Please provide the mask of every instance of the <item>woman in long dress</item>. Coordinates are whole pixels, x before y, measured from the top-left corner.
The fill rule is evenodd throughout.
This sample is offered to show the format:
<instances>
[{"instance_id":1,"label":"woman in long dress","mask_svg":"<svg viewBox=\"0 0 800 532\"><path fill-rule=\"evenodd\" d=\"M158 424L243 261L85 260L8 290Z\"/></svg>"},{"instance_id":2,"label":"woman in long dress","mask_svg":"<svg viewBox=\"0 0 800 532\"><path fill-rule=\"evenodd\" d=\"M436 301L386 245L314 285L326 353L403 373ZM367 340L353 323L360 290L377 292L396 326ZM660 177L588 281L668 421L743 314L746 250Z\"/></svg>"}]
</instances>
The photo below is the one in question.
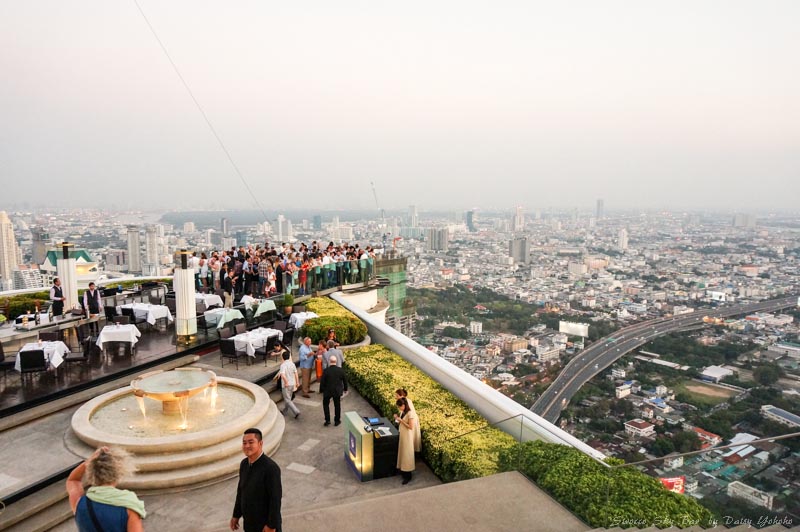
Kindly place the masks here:
<instances>
[{"instance_id":1,"label":"woman in long dress","mask_svg":"<svg viewBox=\"0 0 800 532\"><path fill-rule=\"evenodd\" d=\"M418 414L411 399L409 398L406 390L402 388L395 390L396 399L405 398L410 409L413 413L416 421L414 431L414 452L421 452L421 426Z\"/></svg>"},{"instance_id":2,"label":"woman in long dress","mask_svg":"<svg viewBox=\"0 0 800 532\"><path fill-rule=\"evenodd\" d=\"M414 427L416 423L415 415L411 410L405 398L401 398L396 401L400 413L394 415L394 419L398 423L399 433L399 441L397 467L400 471L403 479L402 484L407 484L412 479L412 473L415 469L414 442Z\"/></svg>"}]
</instances>

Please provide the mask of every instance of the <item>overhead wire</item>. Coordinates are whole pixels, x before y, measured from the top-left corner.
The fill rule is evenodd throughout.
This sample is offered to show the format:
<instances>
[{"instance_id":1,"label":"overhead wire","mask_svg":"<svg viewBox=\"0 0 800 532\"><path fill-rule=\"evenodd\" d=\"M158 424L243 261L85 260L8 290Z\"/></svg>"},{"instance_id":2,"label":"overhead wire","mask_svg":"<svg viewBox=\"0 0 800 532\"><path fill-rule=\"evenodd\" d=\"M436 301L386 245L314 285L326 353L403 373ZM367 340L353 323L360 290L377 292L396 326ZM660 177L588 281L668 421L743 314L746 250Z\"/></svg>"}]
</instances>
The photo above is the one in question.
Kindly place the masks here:
<instances>
[{"instance_id":1,"label":"overhead wire","mask_svg":"<svg viewBox=\"0 0 800 532\"><path fill-rule=\"evenodd\" d=\"M179 79L202 116L205 122L236 173L257 207L260 211L264 220L267 220L266 213L247 182L244 176L236 164L230 153L205 112L186 81L160 38L141 7L138 0L133 1L148 27L155 38Z\"/></svg>"}]
</instances>

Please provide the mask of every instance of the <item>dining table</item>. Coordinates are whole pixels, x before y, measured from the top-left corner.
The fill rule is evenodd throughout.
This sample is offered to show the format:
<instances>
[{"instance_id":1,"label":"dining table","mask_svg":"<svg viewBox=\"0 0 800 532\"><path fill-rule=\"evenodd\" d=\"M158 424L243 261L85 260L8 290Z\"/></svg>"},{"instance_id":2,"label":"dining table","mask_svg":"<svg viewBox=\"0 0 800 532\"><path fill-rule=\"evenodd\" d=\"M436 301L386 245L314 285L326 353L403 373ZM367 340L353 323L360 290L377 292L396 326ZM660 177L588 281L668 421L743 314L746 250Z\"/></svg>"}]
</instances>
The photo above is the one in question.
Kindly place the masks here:
<instances>
[{"instance_id":1,"label":"dining table","mask_svg":"<svg viewBox=\"0 0 800 532\"><path fill-rule=\"evenodd\" d=\"M231 337L234 341L237 350L244 349L249 356L254 357L256 349L265 345L270 337L277 337L281 342L283 338L283 333L279 330L268 328L257 328Z\"/></svg>"},{"instance_id":2,"label":"dining table","mask_svg":"<svg viewBox=\"0 0 800 532\"><path fill-rule=\"evenodd\" d=\"M119 305L117 308L117 312L121 315L121 309L125 308L129 308L133 309L135 315L139 318L144 318L151 325L155 325L157 320L166 318L171 323L174 319L172 314L167 306L163 305L144 303L133 303L129 304Z\"/></svg>"},{"instance_id":3,"label":"dining table","mask_svg":"<svg viewBox=\"0 0 800 532\"><path fill-rule=\"evenodd\" d=\"M51 368L56 369L63 363L64 355L71 353L68 347L64 342L58 341L41 341L37 342L31 342L23 345L19 352L43 349L46 360ZM14 367L16 371L21 371L21 357L17 355Z\"/></svg>"},{"instance_id":4,"label":"dining table","mask_svg":"<svg viewBox=\"0 0 800 532\"><path fill-rule=\"evenodd\" d=\"M135 325L127 324L112 324L104 326L97 338L96 345L103 350L103 345L108 342L122 342L129 343L133 346L137 343L141 333Z\"/></svg>"}]
</instances>

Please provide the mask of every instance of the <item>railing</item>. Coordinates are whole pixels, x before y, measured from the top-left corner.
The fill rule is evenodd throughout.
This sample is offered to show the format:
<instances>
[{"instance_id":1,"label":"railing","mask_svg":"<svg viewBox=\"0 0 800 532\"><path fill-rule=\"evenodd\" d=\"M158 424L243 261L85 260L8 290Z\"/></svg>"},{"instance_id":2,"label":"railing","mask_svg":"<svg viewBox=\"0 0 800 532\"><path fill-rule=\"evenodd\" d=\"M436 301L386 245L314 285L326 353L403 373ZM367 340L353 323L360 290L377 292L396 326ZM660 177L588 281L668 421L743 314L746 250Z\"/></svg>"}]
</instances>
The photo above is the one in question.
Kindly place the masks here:
<instances>
[{"instance_id":1,"label":"railing","mask_svg":"<svg viewBox=\"0 0 800 532\"><path fill-rule=\"evenodd\" d=\"M295 298L311 295L315 293L352 287L367 286L376 281L374 258L352 260L332 263L322 266L316 266L304 271L284 272L282 282L283 292L290 294Z\"/></svg>"}]
</instances>

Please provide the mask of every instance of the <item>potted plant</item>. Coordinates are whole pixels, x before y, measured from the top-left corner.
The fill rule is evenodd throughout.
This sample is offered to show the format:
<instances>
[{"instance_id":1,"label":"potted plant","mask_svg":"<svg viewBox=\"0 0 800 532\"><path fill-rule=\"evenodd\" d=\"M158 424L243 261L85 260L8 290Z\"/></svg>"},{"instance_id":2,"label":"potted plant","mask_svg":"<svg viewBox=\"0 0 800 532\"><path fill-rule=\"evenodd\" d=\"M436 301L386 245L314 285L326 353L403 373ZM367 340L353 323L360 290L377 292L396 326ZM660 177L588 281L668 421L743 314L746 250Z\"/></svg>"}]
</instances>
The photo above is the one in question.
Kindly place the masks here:
<instances>
[{"instance_id":1,"label":"potted plant","mask_svg":"<svg viewBox=\"0 0 800 532\"><path fill-rule=\"evenodd\" d=\"M294 303L294 298L292 294L286 293L283 298L284 314L288 315L292 313L292 307Z\"/></svg>"}]
</instances>

